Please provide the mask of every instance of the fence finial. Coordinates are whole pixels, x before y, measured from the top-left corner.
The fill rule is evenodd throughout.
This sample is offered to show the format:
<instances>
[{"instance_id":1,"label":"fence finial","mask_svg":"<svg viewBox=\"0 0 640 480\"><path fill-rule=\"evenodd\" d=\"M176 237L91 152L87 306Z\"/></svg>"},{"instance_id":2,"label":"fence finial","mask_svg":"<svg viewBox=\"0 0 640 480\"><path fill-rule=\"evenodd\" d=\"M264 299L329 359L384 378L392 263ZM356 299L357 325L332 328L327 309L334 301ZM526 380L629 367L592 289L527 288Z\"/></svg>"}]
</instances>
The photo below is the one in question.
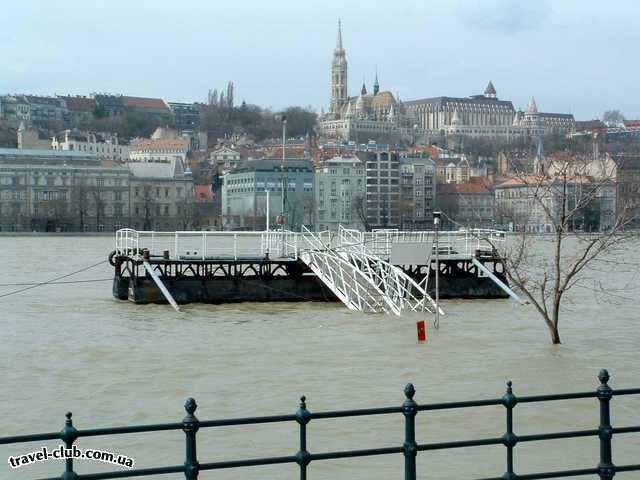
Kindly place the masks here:
<instances>
[{"instance_id":1,"label":"fence finial","mask_svg":"<svg viewBox=\"0 0 640 480\"><path fill-rule=\"evenodd\" d=\"M197 405L195 399L191 397L189 397L186 401L184 407L186 411L189 415L194 415L195 412L197 408Z\"/></svg>"},{"instance_id":2,"label":"fence finial","mask_svg":"<svg viewBox=\"0 0 640 480\"><path fill-rule=\"evenodd\" d=\"M404 388L404 391L406 398L412 400L416 392L414 385L412 383L408 383Z\"/></svg>"},{"instance_id":3,"label":"fence finial","mask_svg":"<svg viewBox=\"0 0 640 480\"><path fill-rule=\"evenodd\" d=\"M518 402L517 397L513 394L513 390L512 386L513 384L511 380L506 382L507 389L505 394L502 398L504 406L510 409L514 408Z\"/></svg>"},{"instance_id":4,"label":"fence finial","mask_svg":"<svg viewBox=\"0 0 640 480\"><path fill-rule=\"evenodd\" d=\"M600 381L602 385L606 385L608 382L610 378L610 376L607 370L606 369L602 369L599 373L598 378Z\"/></svg>"},{"instance_id":5,"label":"fence finial","mask_svg":"<svg viewBox=\"0 0 640 480\"><path fill-rule=\"evenodd\" d=\"M65 425L60 434L62 440L70 446L78 437L78 433L77 429L73 426L72 417L72 412L67 412L65 415Z\"/></svg>"}]
</instances>

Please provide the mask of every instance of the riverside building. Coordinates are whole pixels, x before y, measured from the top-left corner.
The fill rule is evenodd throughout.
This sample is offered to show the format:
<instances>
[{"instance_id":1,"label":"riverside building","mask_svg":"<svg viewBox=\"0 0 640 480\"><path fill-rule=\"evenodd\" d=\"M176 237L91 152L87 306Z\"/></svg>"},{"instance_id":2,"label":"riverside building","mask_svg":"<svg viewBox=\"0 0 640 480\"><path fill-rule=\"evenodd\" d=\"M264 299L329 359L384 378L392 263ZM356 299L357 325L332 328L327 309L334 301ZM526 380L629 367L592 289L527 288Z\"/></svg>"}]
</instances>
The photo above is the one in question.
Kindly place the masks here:
<instances>
[{"instance_id":1,"label":"riverside building","mask_svg":"<svg viewBox=\"0 0 640 480\"><path fill-rule=\"evenodd\" d=\"M337 231L340 225L346 228L363 230L366 211L366 185L365 164L355 155L348 156L337 156L324 161L321 166L315 169L314 184L314 204L316 229L322 231L326 230Z\"/></svg>"},{"instance_id":2,"label":"riverside building","mask_svg":"<svg viewBox=\"0 0 640 480\"><path fill-rule=\"evenodd\" d=\"M313 221L313 169L310 161L301 159L285 159L283 169L281 159L263 159L246 162L234 170L224 174L222 190L222 209L223 225L226 230L240 229L255 230L264 230L268 218L271 225L275 224L276 217L282 213L282 187L285 182L285 207L286 229L299 231L302 224L310 225ZM267 213L267 191L269 195L269 209Z\"/></svg>"},{"instance_id":3,"label":"riverside building","mask_svg":"<svg viewBox=\"0 0 640 480\"><path fill-rule=\"evenodd\" d=\"M129 187L130 173L126 167L104 166L95 155L82 152L43 150L0 149L0 230L5 231L107 231L127 226L129 218Z\"/></svg>"}]
</instances>

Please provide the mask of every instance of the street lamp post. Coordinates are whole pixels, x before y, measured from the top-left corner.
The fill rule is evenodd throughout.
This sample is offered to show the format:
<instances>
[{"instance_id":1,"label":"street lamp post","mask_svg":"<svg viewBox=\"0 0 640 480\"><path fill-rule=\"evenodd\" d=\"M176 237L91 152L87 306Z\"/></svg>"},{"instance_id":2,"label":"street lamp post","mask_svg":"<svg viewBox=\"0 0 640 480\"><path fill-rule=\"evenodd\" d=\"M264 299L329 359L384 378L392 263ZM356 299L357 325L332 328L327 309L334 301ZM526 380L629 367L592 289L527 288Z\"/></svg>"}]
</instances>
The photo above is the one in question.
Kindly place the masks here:
<instances>
[{"instance_id":1,"label":"street lamp post","mask_svg":"<svg viewBox=\"0 0 640 480\"><path fill-rule=\"evenodd\" d=\"M266 214L265 218L266 228L266 232L269 232L270 226L270 211L269 213L270 205L269 201L270 199L270 193L267 185L267 188L265 188L266 198Z\"/></svg>"},{"instance_id":2,"label":"street lamp post","mask_svg":"<svg viewBox=\"0 0 640 480\"><path fill-rule=\"evenodd\" d=\"M282 159L281 163L282 185L282 204L281 208L282 228L281 236L282 244L281 254L283 258L285 255L285 238L286 216L285 212L286 198L286 193L288 186L288 180L285 174L285 155L286 133L286 115L282 115Z\"/></svg>"},{"instance_id":3,"label":"street lamp post","mask_svg":"<svg viewBox=\"0 0 640 480\"><path fill-rule=\"evenodd\" d=\"M285 207L286 199L286 188L288 188L288 185L286 185L287 179L285 173L285 155L286 133L286 124L287 120L285 115L283 115L281 121L282 119L282 158L281 163L282 185L282 203L281 207L282 223L282 230L284 231L286 223Z\"/></svg>"},{"instance_id":4,"label":"street lamp post","mask_svg":"<svg viewBox=\"0 0 640 480\"><path fill-rule=\"evenodd\" d=\"M439 300L439 237L438 235L441 215L441 211L433 211L433 219L435 235L435 260L436 264L435 275L435 297L436 307L434 323L434 326L437 330L439 327L439 315L440 311Z\"/></svg>"}]
</instances>

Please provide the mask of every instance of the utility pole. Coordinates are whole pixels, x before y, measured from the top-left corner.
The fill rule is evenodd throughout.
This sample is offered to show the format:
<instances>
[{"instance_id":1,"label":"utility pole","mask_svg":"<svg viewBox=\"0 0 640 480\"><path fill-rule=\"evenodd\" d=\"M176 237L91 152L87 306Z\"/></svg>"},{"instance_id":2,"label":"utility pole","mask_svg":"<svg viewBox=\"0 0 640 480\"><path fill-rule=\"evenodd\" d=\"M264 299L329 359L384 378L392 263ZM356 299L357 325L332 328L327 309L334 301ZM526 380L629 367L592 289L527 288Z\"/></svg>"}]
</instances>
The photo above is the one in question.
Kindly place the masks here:
<instances>
[{"instance_id":1,"label":"utility pole","mask_svg":"<svg viewBox=\"0 0 640 480\"><path fill-rule=\"evenodd\" d=\"M439 314L440 310L439 299L439 235L438 237L440 221L441 213L440 211L433 211L433 219L435 234L435 260L436 264L435 277L435 297L436 307L434 323L434 326L437 330L439 327Z\"/></svg>"}]
</instances>

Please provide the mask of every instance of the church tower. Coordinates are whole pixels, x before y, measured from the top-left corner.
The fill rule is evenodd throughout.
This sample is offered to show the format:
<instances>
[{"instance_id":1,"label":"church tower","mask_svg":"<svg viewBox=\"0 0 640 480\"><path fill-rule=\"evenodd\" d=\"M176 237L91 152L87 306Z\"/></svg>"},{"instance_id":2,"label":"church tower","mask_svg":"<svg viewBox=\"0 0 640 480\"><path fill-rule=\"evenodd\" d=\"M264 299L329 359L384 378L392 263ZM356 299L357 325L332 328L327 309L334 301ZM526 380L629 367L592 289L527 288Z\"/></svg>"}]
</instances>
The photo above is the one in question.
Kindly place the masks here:
<instances>
[{"instance_id":1,"label":"church tower","mask_svg":"<svg viewBox=\"0 0 640 480\"><path fill-rule=\"evenodd\" d=\"M331 97L330 112L335 115L339 115L342 108L348 100L347 89L347 63L345 53L342 42L341 23L339 19L338 24L338 34L336 47L334 51L333 58L331 76L332 74L331 87Z\"/></svg>"}]
</instances>

